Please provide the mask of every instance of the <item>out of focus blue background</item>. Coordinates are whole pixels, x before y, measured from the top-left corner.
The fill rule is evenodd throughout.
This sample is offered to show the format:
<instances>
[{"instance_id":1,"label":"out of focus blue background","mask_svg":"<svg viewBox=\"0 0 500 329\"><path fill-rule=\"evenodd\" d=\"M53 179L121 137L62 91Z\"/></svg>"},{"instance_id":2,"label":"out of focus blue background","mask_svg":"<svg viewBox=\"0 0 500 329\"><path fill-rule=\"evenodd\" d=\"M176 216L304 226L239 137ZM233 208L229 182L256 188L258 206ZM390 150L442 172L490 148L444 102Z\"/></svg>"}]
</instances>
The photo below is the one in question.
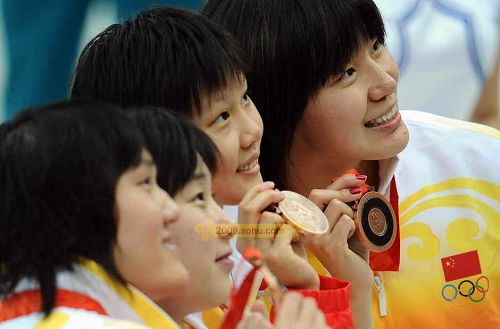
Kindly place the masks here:
<instances>
[{"instance_id":1,"label":"out of focus blue background","mask_svg":"<svg viewBox=\"0 0 500 329\"><path fill-rule=\"evenodd\" d=\"M68 92L71 75L80 51L91 38L111 24L133 16L147 7L158 5L171 5L192 10L198 10L205 0L10 0L0 0L0 122L11 117L18 111L27 107L34 107L65 98Z\"/></svg>"},{"instance_id":2,"label":"out of focus blue background","mask_svg":"<svg viewBox=\"0 0 500 329\"><path fill-rule=\"evenodd\" d=\"M387 33L387 46L400 68L401 76L398 88L398 101L400 109L424 111L464 120L470 120L500 128L499 88L499 37L500 0L374 0L383 16ZM0 0L0 122L14 113L29 106L36 106L66 97L69 87L71 72L82 48L92 37L109 25L134 14L149 5L168 4L196 10L207 0ZM7 25L12 36L11 47L7 48ZM9 53L13 54L9 63L8 59Z\"/></svg>"}]
</instances>

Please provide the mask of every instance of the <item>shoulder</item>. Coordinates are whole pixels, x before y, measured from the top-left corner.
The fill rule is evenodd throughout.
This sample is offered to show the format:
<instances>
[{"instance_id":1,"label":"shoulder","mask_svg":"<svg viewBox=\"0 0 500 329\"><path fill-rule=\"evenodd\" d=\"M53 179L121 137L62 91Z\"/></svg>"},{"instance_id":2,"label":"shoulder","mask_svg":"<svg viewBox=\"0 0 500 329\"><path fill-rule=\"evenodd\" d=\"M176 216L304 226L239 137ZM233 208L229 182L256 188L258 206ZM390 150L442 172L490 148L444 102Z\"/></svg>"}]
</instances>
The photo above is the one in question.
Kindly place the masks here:
<instances>
[{"instance_id":1,"label":"shoulder","mask_svg":"<svg viewBox=\"0 0 500 329\"><path fill-rule=\"evenodd\" d=\"M497 170L499 162L498 157L500 153L500 132L493 128L477 124L443 117L429 113L410 111L402 111L402 117L408 127L409 135L409 142L407 146L398 156L400 160L398 167L399 177L409 177L408 173L412 173L422 181L411 183L417 185L424 184L424 176L432 180L459 177L473 177L497 184L500 183Z\"/></svg>"},{"instance_id":2,"label":"shoulder","mask_svg":"<svg viewBox=\"0 0 500 329\"><path fill-rule=\"evenodd\" d=\"M136 323L112 318L92 312L84 310L67 308L65 307L58 307L52 311L48 318L44 318L41 313L36 313L20 317L1 323L0 324L1 329L25 328L32 327L37 328L66 329L81 329L100 328L104 329L108 328L119 329L148 329L149 327ZM170 328L174 329L178 328Z\"/></svg>"},{"instance_id":3,"label":"shoulder","mask_svg":"<svg viewBox=\"0 0 500 329\"><path fill-rule=\"evenodd\" d=\"M445 117L425 112L415 111L401 111L402 118L410 130L410 134L415 133L417 138L422 134L426 133L430 134L438 132L442 136L445 134L458 135L490 139L498 141L500 140L500 131L490 127L474 123ZM412 134L410 138L414 137Z\"/></svg>"}]
</instances>

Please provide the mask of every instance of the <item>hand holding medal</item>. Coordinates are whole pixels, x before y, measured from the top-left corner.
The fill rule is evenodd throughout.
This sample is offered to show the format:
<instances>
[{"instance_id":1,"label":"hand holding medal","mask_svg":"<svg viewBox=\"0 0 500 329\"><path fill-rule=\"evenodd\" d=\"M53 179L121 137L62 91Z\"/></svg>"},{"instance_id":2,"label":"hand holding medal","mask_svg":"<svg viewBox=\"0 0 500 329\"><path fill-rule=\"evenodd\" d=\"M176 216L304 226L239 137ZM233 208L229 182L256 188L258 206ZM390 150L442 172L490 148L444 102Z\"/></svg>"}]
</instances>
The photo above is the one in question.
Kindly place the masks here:
<instances>
[{"instance_id":1,"label":"hand holding medal","mask_svg":"<svg viewBox=\"0 0 500 329\"><path fill-rule=\"evenodd\" d=\"M279 203L276 212L282 216L285 221L299 233L323 234L327 231L329 227L327 219L323 212L311 201L305 197L297 193L290 191L282 191L285 195L285 199Z\"/></svg>"},{"instance_id":2,"label":"hand holding medal","mask_svg":"<svg viewBox=\"0 0 500 329\"><path fill-rule=\"evenodd\" d=\"M354 220L356 224L356 232L362 244L369 250L379 252L387 251L392 245L396 237L397 230L395 213L389 201L380 193L373 191L375 189L363 183L361 187L361 192L362 196L359 201L355 201L349 204L355 212ZM344 174L360 174L354 169L350 169Z\"/></svg>"},{"instance_id":3,"label":"hand holding medal","mask_svg":"<svg viewBox=\"0 0 500 329\"><path fill-rule=\"evenodd\" d=\"M361 187L362 198L349 204L355 212L354 220L356 224L356 232L362 244L369 250L380 252L388 250L394 242L396 235L396 224L394 211L388 200L381 194L375 191L364 182ZM290 191L282 191L285 195L285 199L278 204L277 213L281 215L286 222L300 233L321 234L325 233L328 229L328 222L323 212L311 201L305 197L297 193ZM360 174L354 169L350 169L344 174Z\"/></svg>"}]
</instances>

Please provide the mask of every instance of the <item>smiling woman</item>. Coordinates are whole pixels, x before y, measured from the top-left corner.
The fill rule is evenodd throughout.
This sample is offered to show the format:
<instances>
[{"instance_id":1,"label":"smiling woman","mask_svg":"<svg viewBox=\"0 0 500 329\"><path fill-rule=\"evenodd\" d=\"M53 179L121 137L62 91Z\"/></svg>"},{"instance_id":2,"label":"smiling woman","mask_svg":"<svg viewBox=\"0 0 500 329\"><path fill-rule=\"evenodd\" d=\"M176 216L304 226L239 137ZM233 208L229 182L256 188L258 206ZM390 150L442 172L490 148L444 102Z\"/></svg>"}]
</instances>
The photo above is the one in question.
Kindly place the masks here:
<instances>
[{"instance_id":1,"label":"smiling woman","mask_svg":"<svg viewBox=\"0 0 500 329\"><path fill-rule=\"evenodd\" d=\"M214 200L212 189L212 176L216 169L218 152L214 144L208 136L191 123L173 115L167 109L148 107L137 109L129 109L129 115L140 128L145 137L147 147L151 152L158 164L158 184L170 193L179 207L179 219L169 226L173 234L172 240L179 248L179 256L187 268L190 278L190 284L178 294L166 297L158 301L158 305L168 312L179 324L185 323L188 328L191 324L196 328L204 328L203 324L186 315L208 309L216 316L206 324L208 328L219 328L222 320L222 311L219 306L228 302L232 285L230 274L234 265L233 258L234 253L229 242L230 234L201 235L197 227L230 224L231 220ZM307 323L307 328L322 329L327 328L323 314L311 300L302 298L297 295L288 294L284 297L283 306L278 313L276 329L290 328L293 323ZM236 326L241 329L260 328L271 328L271 323L258 312L247 310L246 315ZM179 173L172 176L172 172ZM306 328L305 324L299 328Z\"/></svg>"},{"instance_id":2,"label":"smiling woman","mask_svg":"<svg viewBox=\"0 0 500 329\"><path fill-rule=\"evenodd\" d=\"M215 307L226 302L230 294L231 284L229 274L234 264L229 257L232 252L228 237L210 236L206 240L194 229L200 225L206 225L210 222L216 224L227 224L231 222L213 198L211 177L216 168L217 150L210 138L187 121L175 117L164 109L154 108L142 108L136 111L129 110L130 115L143 132L148 147L157 161L159 185L170 193L179 207L179 220L172 223L173 241L179 248L179 255L188 270L191 279L189 285L180 295L164 298L158 303L181 324L184 317L190 313ZM175 171L178 175L170 175Z\"/></svg>"},{"instance_id":3,"label":"smiling woman","mask_svg":"<svg viewBox=\"0 0 500 329\"><path fill-rule=\"evenodd\" d=\"M171 8L159 8L145 11L125 23L109 27L90 42L82 53L75 71L72 98L90 97L105 100L127 107L144 106L159 106L171 109L191 121L214 141L219 151L218 166L212 182L214 198L219 204L240 204L238 223L256 225L281 225L283 221L279 215L266 211L270 205L283 201L284 194L274 189L272 181L263 183L259 165L260 145L263 132L262 120L250 97L245 75L248 69L241 49L232 36L201 15ZM352 320L349 305L349 285L334 279L321 281L310 265L291 246L293 235L289 229L290 234L263 237L257 234L237 242L240 253L250 245L258 248L267 258L271 270L278 274L280 282L289 288L302 289L304 294L310 294L323 303L329 323L338 328L352 328ZM240 259L231 275L237 287L251 268L250 264L242 259L236 249L233 254ZM214 327L213 323L205 322L207 318L213 319L222 318L222 310L217 308L209 315L205 311L200 320L199 314L190 317L198 328ZM158 154L151 145L168 141L161 128L149 146L153 154ZM173 150L164 160L156 156L159 163L183 163L173 156L179 150ZM219 278L221 290L226 291L227 275L223 274ZM367 263L356 255L348 254L356 261L360 259L365 270L369 270ZM337 308L327 305L332 298L330 294L336 294ZM163 185L160 178L159 183L173 195L175 190ZM213 213L214 221L225 219ZM192 305L203 302L200 298L192 301ZM211 287L200 287L200 293ZM168 168L161 167L160 171L169 172ZM185 166L184 171L195 166ZM349 228L343 238L347 239Z\"/></svg>"},{"instance_id":4,"label":"smiling woman","mask_svg":"<svg viewBox=\"0 0 500 329\"><path fill-rule=\"evenodd\" d=\"M32 327L38 324L53 328L60 324L67 328L81 328L89 325L96 328L105 328L128 324L149 325L155 328L178 328L171 318L152 303L173 294L188 284L188 272L177 256L178 250L172 239L171 226L179 217L179 208L165 191L156 185L156 169L151 156L145 147L141 133L127 117L114 107L92 102L74 101L60 103L24 112L0 126L0 220L2 238L0 242L0 295L0 320L2 328Z\"/></svg>"},{"instance_id":5,"label":"smiling woman","mask_svg":"<svg viewBox=\"0 0 500 329\"><path fill-rule=\"evenodd\" d=\"M395 209L399 208L401 248L397 248L393 272L376 273L375 283L380 290L371 303L376 328L456 328L468 326L492 328L500 326L499 293L479 303L458 306L442 298L441 292L445 283L440 260L452 255L477 249L483 272L496 287L500 287L500 268L494 259L500 240L498 235L500 212L500 177L497 170L500 151L500 136L498 131L482 126L412 111L399 111L397 97L399 69L385 47L384 24L375 3L370 0L209 0L201 12L227 29L243 44L252 67L247 76L253 99L263 118L265 129L263 137L261 159L263 178L275 181L280 189L290 189L314 200L329 213L342 214L343 218L355 216L348 197L354 194L361 196L359 189L346 189L340 195L335 193L342 179L331 180L351 168L357 168L363 175L345 175L366 182L388 198ZM312 250L331 274L350 281L359 270L339 273L342 268L324 257L335 250L337 243L332 243L322 250L318 248ZM375 253L369 262L373 266L381 256L387 264L387 255ZM364 326L356 322L356 328L369 327L366 321ZM353 312L356 321L357 308L353 302Z\"/></svg>"}]
</instances>

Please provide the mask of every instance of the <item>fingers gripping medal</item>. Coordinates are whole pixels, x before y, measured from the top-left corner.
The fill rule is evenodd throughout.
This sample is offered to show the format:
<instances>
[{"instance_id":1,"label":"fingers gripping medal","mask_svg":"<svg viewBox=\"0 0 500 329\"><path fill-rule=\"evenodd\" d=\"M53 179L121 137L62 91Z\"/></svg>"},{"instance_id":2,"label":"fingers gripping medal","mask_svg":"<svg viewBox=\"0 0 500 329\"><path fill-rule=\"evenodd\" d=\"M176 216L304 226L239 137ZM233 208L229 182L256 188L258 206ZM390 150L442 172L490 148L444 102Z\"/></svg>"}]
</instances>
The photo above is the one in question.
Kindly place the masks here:
<instances>
[{"instance_id":1,"label":"fingers gripping medal","mask_svg":"<svg viewBox=\"0 0 500 329\"><path fill-rule=\"evenodd\" d=\"M397 230L395 213L389 201L380 193L373 191L373 188L364 183L361 187L362 193L362 197L351 206L355 212L354 220L356 224L356 232L361 242L370 250L377 252L382 252L388 250L392 245L396 237ZM354 169L346 171L346 174L360 174Z\"/></svg>"},{"instance_id":2,"label":"fingers gripping medal","mask_svg":"<svg viewBox=\"0 0 500 329\"><path fill-rule=\"evenodd\" d=\"M277 211L289 225L293 227L298 233L322 234L327 232L329 225L326 217L322 211L311 201L307 198L297 193L290 191L282 191L285 195L285 199L278 203L278 207Z\"/></svg>"}]
</instances>

